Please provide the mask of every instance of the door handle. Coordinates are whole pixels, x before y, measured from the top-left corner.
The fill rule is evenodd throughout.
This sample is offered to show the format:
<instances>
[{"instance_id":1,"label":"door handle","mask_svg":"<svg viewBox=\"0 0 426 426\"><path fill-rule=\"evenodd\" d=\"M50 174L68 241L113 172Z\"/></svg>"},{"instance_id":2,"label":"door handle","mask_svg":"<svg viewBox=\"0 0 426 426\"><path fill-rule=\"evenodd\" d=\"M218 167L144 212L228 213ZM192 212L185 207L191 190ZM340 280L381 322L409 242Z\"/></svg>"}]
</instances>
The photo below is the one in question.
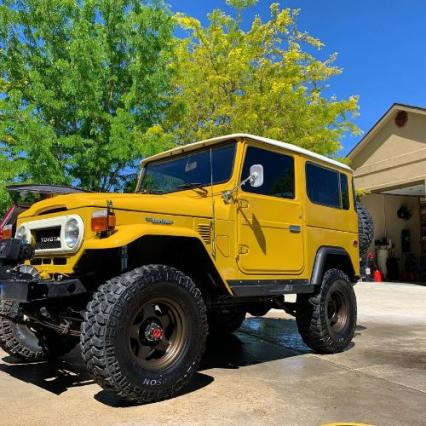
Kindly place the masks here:
<instances>
[{"instance_id":1,"label":"door handle","mask_svg":"<svg viewBox=\"0 0 426 426\"><path fill-rule=\"evenodd\" d=\"M293 233L300 233L301 231L301 226L299 225L289 225L289 231Z\"/></svg>"}]
</instances>

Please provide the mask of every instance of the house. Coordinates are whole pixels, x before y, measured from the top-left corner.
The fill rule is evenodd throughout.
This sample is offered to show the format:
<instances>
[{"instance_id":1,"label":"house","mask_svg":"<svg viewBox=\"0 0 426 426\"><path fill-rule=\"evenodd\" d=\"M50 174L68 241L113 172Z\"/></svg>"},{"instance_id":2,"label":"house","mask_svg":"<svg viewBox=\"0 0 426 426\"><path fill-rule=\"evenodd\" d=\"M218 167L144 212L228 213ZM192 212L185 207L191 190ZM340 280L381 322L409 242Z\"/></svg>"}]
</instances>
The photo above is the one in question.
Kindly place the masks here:
<instances>
[{"instance_id":1,"label":"house","mask_svg":"<svg viewBox=\"0 0 426 426\"><path fill-rule=\"evenodd\" d=\"M375 227L375 247L378 260L382 271L389 275L387 257L396 258L396 263L399 269L399 279L418 280L422 272L426 270L426 195L425 191L426 181L426 108L397 104L393 104L348 155L354 172L355 188L363 195L361 201L371 213Z\"/></svg>"}]
</instances>

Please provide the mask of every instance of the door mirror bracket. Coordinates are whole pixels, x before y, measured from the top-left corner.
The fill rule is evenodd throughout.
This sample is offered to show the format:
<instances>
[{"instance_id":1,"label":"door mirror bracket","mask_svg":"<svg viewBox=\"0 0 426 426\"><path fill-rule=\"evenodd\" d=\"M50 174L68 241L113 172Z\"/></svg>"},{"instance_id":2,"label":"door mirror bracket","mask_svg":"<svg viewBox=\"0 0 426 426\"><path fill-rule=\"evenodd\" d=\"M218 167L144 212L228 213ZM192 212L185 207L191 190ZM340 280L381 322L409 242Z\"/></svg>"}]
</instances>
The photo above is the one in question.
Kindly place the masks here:
<instances>
[{"instance_id":1,"label":"door mirror bracket","mask_svg":"<svg viewBox=\"0 0 426 426\"><path fill-rule=\"evenodd\" d=\"M230 190L225 191L222 193L222 197L225 203L228 204L232 201L232 194L238 189L243 186L248 182L252 188L257 188L262 186L264 182L264 172L263 165L259 164L255 164L250 167L250 175L245 179L240 182L240 183Z\"/></svg>"}]
</instances>

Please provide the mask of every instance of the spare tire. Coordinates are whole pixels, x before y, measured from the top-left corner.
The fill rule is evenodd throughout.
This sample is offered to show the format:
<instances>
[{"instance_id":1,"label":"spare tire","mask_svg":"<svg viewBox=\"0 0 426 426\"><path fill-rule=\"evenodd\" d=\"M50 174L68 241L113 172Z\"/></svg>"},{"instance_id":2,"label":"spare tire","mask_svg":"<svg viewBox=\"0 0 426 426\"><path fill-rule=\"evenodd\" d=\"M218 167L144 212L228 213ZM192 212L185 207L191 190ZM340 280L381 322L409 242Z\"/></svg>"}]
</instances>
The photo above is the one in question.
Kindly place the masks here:
<instances>
[{"instance_id":1,"label":"spare tire","mask_svg":"<svg viewBox=\"0 0 426 426\"><path fill-rule=\"evenodd\" d=\"M360 203L356 201L356 207L358 215L359 238L359 242L360 256L362 257L366 255L369 247L374 237L374 226L372 218L370 214L366 208Z\"/></svg>"}]
</instances>

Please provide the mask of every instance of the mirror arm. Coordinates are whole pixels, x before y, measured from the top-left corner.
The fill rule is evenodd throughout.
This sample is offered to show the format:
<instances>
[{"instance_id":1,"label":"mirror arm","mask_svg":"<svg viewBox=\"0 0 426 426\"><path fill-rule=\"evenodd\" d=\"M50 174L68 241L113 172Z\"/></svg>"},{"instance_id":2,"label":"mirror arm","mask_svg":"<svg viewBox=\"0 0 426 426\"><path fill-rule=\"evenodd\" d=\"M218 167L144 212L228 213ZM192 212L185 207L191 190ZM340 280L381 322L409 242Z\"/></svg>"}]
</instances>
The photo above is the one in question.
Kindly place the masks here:
<instances>
[{"instance_id":1,"label":"mirror arm","mask_svg":"<svg viewBox=\"0 0 426 426\"><path fill-rule=\"evenodd\" d=\"M227 190L222 193L222 197L225 203L228 204L231 202L232 198L232 194L236 192L237 190L248 182L256 179L256 174L252 174L247 178L240 182L240 183L230 190Z\"/></svg>"}]
</instances>

